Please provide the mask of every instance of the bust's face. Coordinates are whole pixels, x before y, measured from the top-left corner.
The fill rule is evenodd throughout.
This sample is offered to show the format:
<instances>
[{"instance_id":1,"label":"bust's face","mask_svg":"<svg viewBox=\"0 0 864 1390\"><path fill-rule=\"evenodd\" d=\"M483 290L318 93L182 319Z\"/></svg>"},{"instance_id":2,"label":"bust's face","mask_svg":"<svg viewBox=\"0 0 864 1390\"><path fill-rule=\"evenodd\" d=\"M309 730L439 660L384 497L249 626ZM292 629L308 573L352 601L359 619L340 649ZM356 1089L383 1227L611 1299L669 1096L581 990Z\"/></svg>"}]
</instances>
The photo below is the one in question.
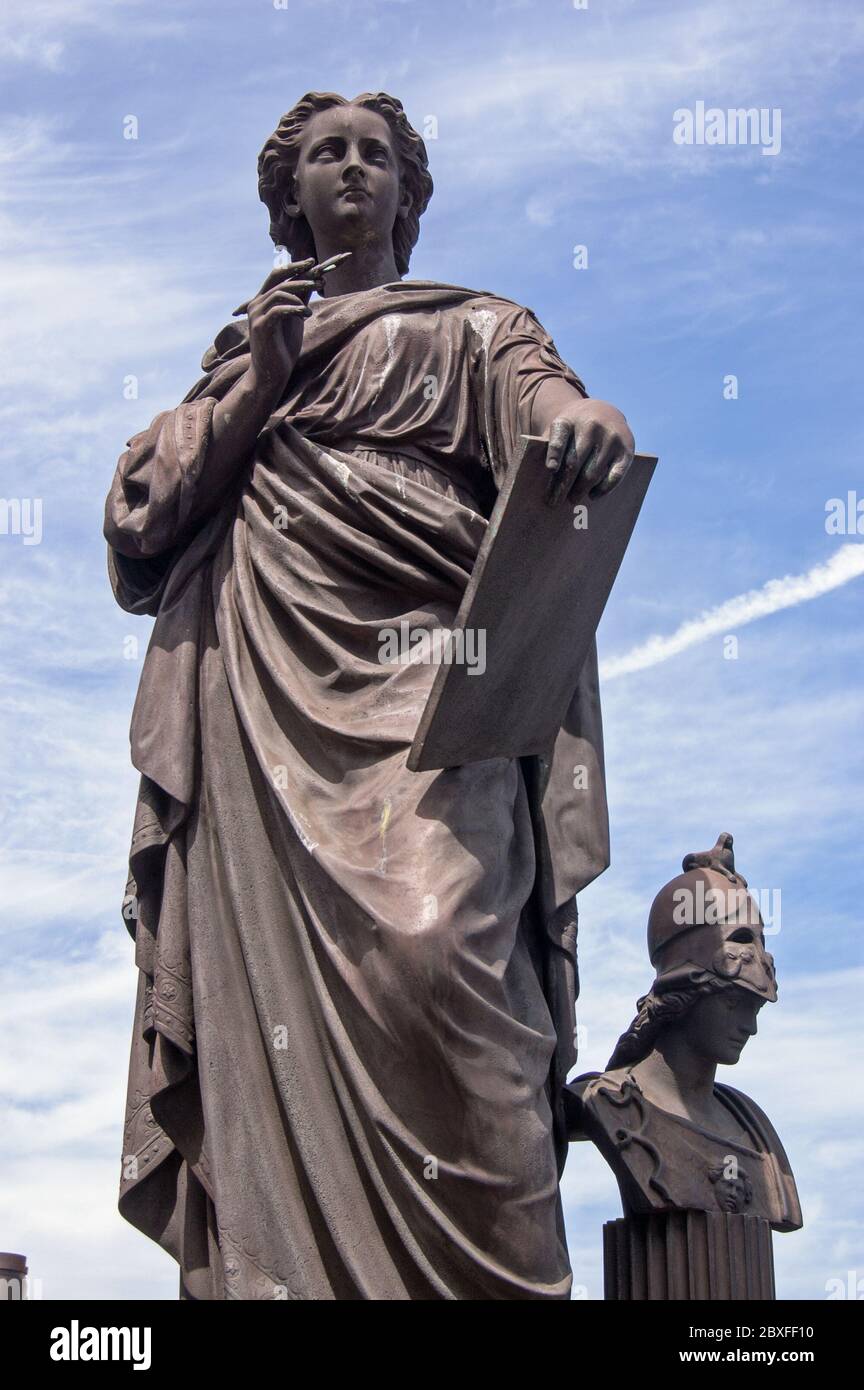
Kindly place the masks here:
<instances>
[{"instance_id":1,"label":"bust's face","mask_svg":"<svg viewBox=\"0 0 864 1390\"><path fill-rule=\"evenodd\" d=\"M715 1063L729 1065L737 1064L744 1045L757 1031L757 1015L765 1001L748 990L735 985L718 993L705 996L684 1014L679 1025L690 1048L699 1055Z\"/></svg>"},{"instance_id":2,"label":"bust's face","mask_svg":"<svg viewBox=\"0 0 864 1390\"><path fill-rule=\"evenodd\" d=\"M384 118L374 111L350 105L330 108L312 115L303 131L294 179L297 202L287 209L293 215L303 214L309 222L319 255L345 250L390 238L396 218L410 211L410 197L401 190L401 172L390 129Z\"/></svg>"}]
</instances>

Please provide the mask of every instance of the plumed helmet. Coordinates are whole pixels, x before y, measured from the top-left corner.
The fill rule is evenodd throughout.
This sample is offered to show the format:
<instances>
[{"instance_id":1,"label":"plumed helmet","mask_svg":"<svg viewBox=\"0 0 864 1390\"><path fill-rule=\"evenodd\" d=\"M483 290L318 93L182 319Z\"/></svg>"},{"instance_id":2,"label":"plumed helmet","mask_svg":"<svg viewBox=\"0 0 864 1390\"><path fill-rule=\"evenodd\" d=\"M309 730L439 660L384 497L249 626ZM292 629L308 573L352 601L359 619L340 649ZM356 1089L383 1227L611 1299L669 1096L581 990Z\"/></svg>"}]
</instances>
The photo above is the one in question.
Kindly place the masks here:
<instances>
[{"instance_id":1,"label":"plumed helmet","mask_svg":"<svg viewBox=\"0 0 864 1390\"><path fill-rule=\"evenodd\" d=\"M654 993L680 986L692 971L706 971L749 990L771 1003L778 997L773 958L765 949L764 926L757 903L748 891L746 880L735 870L732 835L721 834L712 850L684 856L681 874L662 887L651 907L648 924L648 953L658 975L653 986Z\"/></svg>"}]
</instances>

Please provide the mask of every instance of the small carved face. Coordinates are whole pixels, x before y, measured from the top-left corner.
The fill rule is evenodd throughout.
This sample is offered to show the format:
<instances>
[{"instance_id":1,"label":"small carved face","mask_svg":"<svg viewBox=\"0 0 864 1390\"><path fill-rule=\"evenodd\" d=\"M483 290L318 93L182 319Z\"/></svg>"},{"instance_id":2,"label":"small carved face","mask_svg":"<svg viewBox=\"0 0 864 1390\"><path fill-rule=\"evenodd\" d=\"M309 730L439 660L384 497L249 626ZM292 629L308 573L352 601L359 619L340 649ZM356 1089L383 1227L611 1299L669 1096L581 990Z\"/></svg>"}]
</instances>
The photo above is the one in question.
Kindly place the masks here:
<instances>
[{"instance_id":1,"label":"small carved face","mask_svg":"<svg viewBox=\"0 0 864 1390\"><path fill-rule=\"evenodd\" d=\"M710 1169L709 1178L714 1186L715 1198L721 1210L731 1213L743 1213L752 1201L753 1191L749 1176L737 1163L735 1159L728 1157L725 1162Z\"/></svg>"},{"instance_id":2,"label":"small carved face","mask_svg":"<svg viewBox=\"0 0 864 1390\"><path fill-rule=\"evenodd\" d=\"M350 105L327 108L311 117L303 130L294 180L296 203L289 203L285 209L291 216L305 215L320 255L333 254L335 249L349 249L390 236L397 217L410 210L410 198L402 186L401 170L389 125L379 113L365 108Z\"/></svg>"},{"instance_id":3,"label":"small carved face","mask_svg":"<svg viewBox=\"0 0 864 1390\"><path fill-rule=\"evenodd\" d=\"M744 1045L757 1031L757 1015L765 1001L748 990L735 986L701 998L683 1017L680 1025L693 1052L715 1063L733 1065L737 1063Z\"/></svg>"}]
</instances>

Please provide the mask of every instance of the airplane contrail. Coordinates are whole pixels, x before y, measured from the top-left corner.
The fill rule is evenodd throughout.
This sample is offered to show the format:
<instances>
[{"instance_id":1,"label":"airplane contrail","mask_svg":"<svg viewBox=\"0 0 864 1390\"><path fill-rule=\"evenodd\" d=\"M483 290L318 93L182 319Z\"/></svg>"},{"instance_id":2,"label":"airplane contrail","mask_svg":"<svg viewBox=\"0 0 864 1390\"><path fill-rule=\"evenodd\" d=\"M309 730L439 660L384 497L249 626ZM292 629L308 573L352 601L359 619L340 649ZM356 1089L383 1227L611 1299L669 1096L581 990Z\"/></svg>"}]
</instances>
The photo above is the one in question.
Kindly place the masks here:
<instances>
[{"instance_id":1,"label":"airplane contrail","mask_svg":"<svg viewBox=\"0 0 864 1390\"><path fill-rule=\"evenodd\" d=\"M764 586L733 598L684 623L668 637L654 635L624 654L602 661L600 668L601 677L608 680L654 666L717 634L725 634L767 615L818 597L864 574L864 544L851 543L842 545L828 562L815 566L804 574L769 580Z\"/></svg>"}]
</instances>

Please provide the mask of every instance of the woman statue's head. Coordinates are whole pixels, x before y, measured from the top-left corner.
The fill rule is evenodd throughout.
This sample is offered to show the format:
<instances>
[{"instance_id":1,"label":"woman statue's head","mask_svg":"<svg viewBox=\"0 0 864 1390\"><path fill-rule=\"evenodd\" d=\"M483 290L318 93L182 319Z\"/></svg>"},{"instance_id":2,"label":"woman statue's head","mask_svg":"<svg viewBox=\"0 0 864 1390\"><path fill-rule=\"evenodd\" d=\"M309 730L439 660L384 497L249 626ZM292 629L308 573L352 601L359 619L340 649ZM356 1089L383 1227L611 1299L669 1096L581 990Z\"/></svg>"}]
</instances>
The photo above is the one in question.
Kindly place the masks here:
<instances>
[{"instance_id":1,"label":"woman statue's head","mask_svg":"<svg viewBox=\"0 0 864 1390\"><path fill-rule=\"evenodd\" d=\"M398 274L407 274L410 256L419 235L419 220L434 191L424 142L406 119L401 102L385 93L363 94L350 101L334 93L308 93L286 114L264 146L258 160L259 194L270 213L270 234L275 244L285 246L295 260L376 246L390 237Z\"/></svg>"}]
</instances>

